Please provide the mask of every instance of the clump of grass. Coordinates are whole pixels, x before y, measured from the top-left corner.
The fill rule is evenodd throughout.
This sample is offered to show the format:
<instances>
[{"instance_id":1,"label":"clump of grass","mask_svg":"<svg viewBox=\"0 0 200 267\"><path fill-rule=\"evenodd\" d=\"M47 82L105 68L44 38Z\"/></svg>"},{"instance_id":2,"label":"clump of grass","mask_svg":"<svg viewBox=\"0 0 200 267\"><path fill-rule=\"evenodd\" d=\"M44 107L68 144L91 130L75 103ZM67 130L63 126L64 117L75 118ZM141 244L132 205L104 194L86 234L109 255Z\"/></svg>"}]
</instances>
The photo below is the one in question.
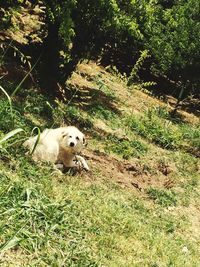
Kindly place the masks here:
<instances>
[{"instance_id":1,"label":"clump of grass","mask_svg":"<svg viewBox=\"0 0 200 267\"><path fill-rule=\"evenodd\" d=\"M12 118L9 110L10 108L8 104L4 99L0 100L0 116L1 118L0 123L0 127L1 131L7 132L15 128L27 128L27 121L26 119L17 108L13 102L12 107Z\"/></svg>"},{"instance_id":2,"label":"clump of grass","mask_svg":"<svg viewBox=\"0 0 200 267\"><path fill-rule=\"evenodd\" d=\"M144 115L143 117L139 116L132 116L127 119L127 123L131 130L155 143L164 148L171 149L175 149L179 146L182 136L181 132L177 130L178 129L174 127L170 121L161 119L158 115L158 111L154 109L149 109ZM162 116L166 116L165 112Z\"/></svg>"},{"instance_id":3,"label":"clump of grass","mask_svg":"<svg viewBox=\"0 0 200 267\"><path fill-rule=\"evenodd\" d=\"M89 111L90 114L95 117L100 119L107 120L111 121L116 118L116 114L111 110L107 108L101 104L96 104L96 105L92 107Z\"/></svg>"},{"instance_id":4,"label":"clump of grass","mask_svg":"<svg viewBox=\"0 0 200 267\"><path fill-rule=\"evenodd\" d=\"M27 113L29 113L43 117L46 119L50 117L51 117L52 112L52 108L48 101L52 99L50 99L42 94L37 92L34 88L27 89L25 89L21 90L20 95L24 100L23 107L23 111Z\"/></svg>"},{"instance_id":5,"label":"clump of grass","mask_svg":"<svg viewBox=\"0 0 200 267\"><path fill-rule=\"evenodd\" d=\"M108 135L106 142L105 151L110 153L111 152L112 152L121 156L125 159L129 159L132 157L139 157L143 155L147 152L148 149L146 145L139 141L135 139L136 140L129 140L121 139L113 135Z\"/></svg>"},{"instance_id":6,"label":"clump of grass","mask_svg":"<svg viewBox=\"0 0 200 267\"><path fill-rule=\"evenodd\" d=\"M0 90L3 92L7 99L6 103L7 102L8 102L10 115L11 119L12 125L14 124L14 116L13 112L12 101L6 90L1 86L0 85Z\"/></svg>"},{"instance_id":7,"label":"clump of grass","mask_svg":"<svg viewBox=\"0 0 200 267\"><path fill-rule=\"evenodd\" d=\"M181 135L176 135L176 132L173 131L172 128L167 125L165 125L159 120L156 119L150 120L146 118L132 117L128 119L128 123L131 129L132 130L141 136L146 138L164 148L173 149L177 148L179 143L179 136Z\"/></svg>"},{"instance_id":8,"label":"clump of grass","mask_svg":"<svg viewBox=\"0 0 200 267\"><path fill-rule=\"evenodd\" d=\"M147 111L147 113L154 115L156 115L161 118L166 119L171 119L170 114L166 107L157 106L153 108L152 108Z\"/></svg>"},{"instance_id":9,"label":"clump of grass","mask_svg":"<svg viewBox=\"0 0 200 267\"><path fill-rule=\"evenodd\" d=\"M187 124L182 124L180 127L180 129L182 133L182 137L184 141L185 141L187 146L191 147L191 152L193 151L195 155L195 152L200 154L200 125L199 125L195 127Z\"/></svg>"},{"instance_id":10,"label":"clump of grass","mask_svg":"<svg viewBox=\"0 0 200 267\"><path fill-rule=\"evenodd\" d=\"M199 156L200 144L200 126L192 126L186 123L182 123L176 124L174 120L171 117L169 113L166 108L158 107L154 107L156 108L151 108L146 111L143 116L133 116L129 117L126 121L127 126L133 131L152 142L164 148L169 149L176 149L180 148Z\"/></svg>"},{"instance_id":11,"label":"clump of grass","mask_svg":"<svg viewBox=\"0 0 200 267\"><path fill-rule=\"evenodd\" d=\"M166 190L153 188L149 188L148 190L147 188L147 193L150 198L151 199L152 199L158 204L165 207L172 206L176 206L177 204L177 197L175 192L168 190L168 191Z\"/></svg>"}]
</instances>

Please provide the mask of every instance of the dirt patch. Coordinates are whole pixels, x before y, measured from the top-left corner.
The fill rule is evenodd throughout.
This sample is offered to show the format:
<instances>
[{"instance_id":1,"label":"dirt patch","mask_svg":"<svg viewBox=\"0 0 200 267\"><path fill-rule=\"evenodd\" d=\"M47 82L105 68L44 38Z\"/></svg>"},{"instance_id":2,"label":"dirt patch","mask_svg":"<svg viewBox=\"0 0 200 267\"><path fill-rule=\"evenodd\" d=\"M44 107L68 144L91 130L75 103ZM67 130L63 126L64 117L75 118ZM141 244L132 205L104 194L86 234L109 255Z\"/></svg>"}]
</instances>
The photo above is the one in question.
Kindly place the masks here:
<instances>
[{"instance_id":1,"label":"dirt patch","mask_svg":"<svg viewBox=\"0 0 200 267\"><path fill-rule=\"evenodd\" d=\"M90 162L91 169L91 173L85 175L91 178L91 177L95 171L99 171L101 174L97 176L103 178L115 181L123 187L134 188L138 189L139 191L143 191L149 187L160 188L164 188L168 189L174 186L174 182L165 174L160 173L159 175L153 175L149 173L145 166L140 163L136 161L120 160L101 152L95 151L89 151L89 150L84 153L84 157ZM92 178L96 178L96 175L94 174L95 177Z\"/></svg>"}]
</instances>

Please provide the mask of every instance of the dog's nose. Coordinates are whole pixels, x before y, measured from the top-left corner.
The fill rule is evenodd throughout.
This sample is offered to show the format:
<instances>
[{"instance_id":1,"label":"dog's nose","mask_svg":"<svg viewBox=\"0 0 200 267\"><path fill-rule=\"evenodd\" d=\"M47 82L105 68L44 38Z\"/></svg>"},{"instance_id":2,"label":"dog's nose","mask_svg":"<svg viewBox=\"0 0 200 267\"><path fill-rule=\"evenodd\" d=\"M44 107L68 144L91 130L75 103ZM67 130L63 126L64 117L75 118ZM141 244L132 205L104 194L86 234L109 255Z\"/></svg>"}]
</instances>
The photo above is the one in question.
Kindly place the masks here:
<instances>
[{"instance_id":1,"label":"dog's nose","mask_svg":"<svg viewBox=\"0 0 200 267\"><path fill-rule=\"evenodd\" d=\"M70 147L74 147L75 144L72 142L70 142Z\"/></svg>"}]
</instances>

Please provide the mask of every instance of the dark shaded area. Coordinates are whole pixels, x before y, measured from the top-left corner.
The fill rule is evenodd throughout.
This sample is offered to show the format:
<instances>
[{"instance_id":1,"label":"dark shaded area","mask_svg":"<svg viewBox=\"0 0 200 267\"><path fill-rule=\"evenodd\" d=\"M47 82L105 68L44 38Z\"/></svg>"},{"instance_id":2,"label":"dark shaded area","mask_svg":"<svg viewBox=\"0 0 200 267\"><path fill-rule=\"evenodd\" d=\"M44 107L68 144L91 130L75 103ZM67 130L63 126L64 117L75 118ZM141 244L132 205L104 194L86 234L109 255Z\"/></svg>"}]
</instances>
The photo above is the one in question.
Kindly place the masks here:
<instances>
[{"instance_id":1,"label":"dark shaded area","mask_svg":"<svg viewBox=\"0 0 200 267\"><path fill-rule=\"evenodd\" d=\"M86 111L90 113L91 112L97 108L98 106L102 106L105 110L108 110L113 113L117 115L120 115L121 113L117 107L116 105L117 101L117 99L114 100L112 96L110 96L110 97L103 92L98 89L94 88L86 87L82 87L77 90L76 88L70 87L67 92L68 98L69 100L72 99L74 105L78 105L79 108Z\"/></svg>"}]
</instances>

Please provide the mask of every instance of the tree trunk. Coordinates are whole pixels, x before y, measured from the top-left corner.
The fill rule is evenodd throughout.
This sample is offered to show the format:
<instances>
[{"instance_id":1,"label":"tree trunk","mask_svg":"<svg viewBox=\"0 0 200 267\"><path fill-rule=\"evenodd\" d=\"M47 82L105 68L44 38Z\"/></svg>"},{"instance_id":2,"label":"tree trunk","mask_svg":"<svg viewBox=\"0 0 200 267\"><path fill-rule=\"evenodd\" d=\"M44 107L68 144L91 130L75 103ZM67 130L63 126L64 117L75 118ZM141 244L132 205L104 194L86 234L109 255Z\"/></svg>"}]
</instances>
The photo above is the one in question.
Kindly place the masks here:
<instances>
[{"instance_id":1,"label":"tree trunk","mask_svg":"<svg viewBox=\"0 0 200 267\"><path fill-rule=\"evenodd\" d=\"M59 25L58 21L53 23L49 23L48 26L48 34L43 44L42 64L41 68L42 80L42 87L43 85L45 91L51 95L54 96L59 96L60 94L59 84L60 80L60 72L59 68L60 58L59 51L61 47L62 42L60 38L59 37Z\"/></svg>"}]
</instances>

